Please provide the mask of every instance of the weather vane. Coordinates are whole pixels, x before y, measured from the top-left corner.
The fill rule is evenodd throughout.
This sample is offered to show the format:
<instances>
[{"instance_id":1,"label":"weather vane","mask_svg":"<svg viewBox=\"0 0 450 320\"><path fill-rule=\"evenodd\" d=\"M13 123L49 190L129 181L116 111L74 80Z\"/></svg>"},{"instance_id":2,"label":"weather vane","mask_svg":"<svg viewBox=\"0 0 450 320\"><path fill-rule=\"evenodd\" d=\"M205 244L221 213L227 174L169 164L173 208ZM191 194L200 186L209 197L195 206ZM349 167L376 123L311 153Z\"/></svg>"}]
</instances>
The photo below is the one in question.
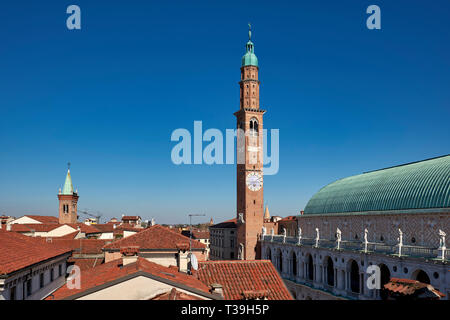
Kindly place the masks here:
<instances>
[{"instance_id":1,"label":"weather vane","mask_svg":"<svg viewBox=\"0 0 450 320\"><path fill-rule=\"evenodd\" d=\"M71 163L69 161L67 164L68 166L68 170L70 170L70 167Z\"/></svg>"},{"instance_id":2,"label":"weather vane","mask_svg":"<svg viewBox=\"0 0 450 320\"><path fill-rule=\"evenodd\" d=\"M248 23L249 29L248 36L249 34L249 40L251 40L251 25L252 24Z\"/></svg>"}]
</instances>

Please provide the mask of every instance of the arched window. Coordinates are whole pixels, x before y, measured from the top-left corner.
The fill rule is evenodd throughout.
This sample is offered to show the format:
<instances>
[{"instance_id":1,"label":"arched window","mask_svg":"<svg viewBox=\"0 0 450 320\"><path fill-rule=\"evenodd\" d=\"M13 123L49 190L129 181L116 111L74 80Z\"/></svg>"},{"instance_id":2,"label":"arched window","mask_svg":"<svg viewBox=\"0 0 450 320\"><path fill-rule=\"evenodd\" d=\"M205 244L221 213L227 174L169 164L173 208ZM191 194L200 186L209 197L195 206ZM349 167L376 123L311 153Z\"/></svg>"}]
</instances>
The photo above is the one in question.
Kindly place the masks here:
<instances>
[{"instance_id":1,"label":"arched window","mask_svg":"<svg viewBox=\"0 0 450 320\"><path fill-rule=\"evenodd\" d=\"M268 248L267 255L267 259L271 261L272 259L271 252L270 248Z\"/></svg>"},{"instance_id":2,"label":"arched window","mask_svg":"<svg viewBox=\"0 0 450 320\"><path fill-rule=\"evenodd\" d=\"M327 284L330 286L334 286L334 265L332 260L329 256L326 261L327 282Z\"/></svg>"},{"instance_id":3,"label":"arched window","mask_svg":"<svg viewBox=\"0 0 450 320\"><path fill-rule=\"evenodd\" d=\"M430 284L430 279L426 272L423 272L425 271L419 269L414 272L413 278L418 281L423 283Z\"/></svg>"},{"instance_id":4,"label":"arched window","mask_svg":"<svg viewBox=\"0 0 450 320\"><path fill-rule=\"evenodd\" d=\"M384 264L380 264L379 266L380 270L380 294L381 299L383 300L387 299L387 293L385 289L384 291L384 285L390 281L390 272L388 267Z\"/></svg>"},{"instance_id":5,"label":"arched window","mask_svg":"<svg viewBox=\"0 0 450 320\"><path fill-rule=\"evenodd\" d=\"M297 276L297 260L295 252L292 252L291 262L292 264L292 272L294 276Z\"/></svg>"},{"instance_id":6,"label":"arched window","mask_svg":"<svg viewBox=\"0 0 450 320\"><path fill-rule=\"evenodd\" d=\"M359 268L357 262L354 260L353 259L351 263L350 276L350 285L351 291L355 293L359 293L360 289L360 281Z\"/></svg>"},{"instance_id":7,"label":"arched window","mask_svg":"<svg viewBox=\"0 0 450 320\"><path fill-rule=\"evenodd\" d=\"M313 260L311 255L309 255L308 258L308 264L307 268L308 274L308 279L310 280L314 280L314 265Z\"/></svg>"},{"instance_id":8,"label":"arched window","mask_svg":"<svg viewBox=\"0 0 450 320\"><path fill-rule=\"evenodd\" d=\"M252 118L251 120L250 118L250 135L253 136L258 136L258 129L259 131L258 120L256 118ZM254 105L254 102L253 103Z\"/></svg>"},{"instance_id":9,"label":"arched window","mask_svg":"<svg viewBox=\"0 0 450 320\"><path fill-rule=\"evenodd\" d=\"M280 273L283 272L282 253L283 252L279 251L278 260L279 269Z\"/></svg>"}]
</instances>

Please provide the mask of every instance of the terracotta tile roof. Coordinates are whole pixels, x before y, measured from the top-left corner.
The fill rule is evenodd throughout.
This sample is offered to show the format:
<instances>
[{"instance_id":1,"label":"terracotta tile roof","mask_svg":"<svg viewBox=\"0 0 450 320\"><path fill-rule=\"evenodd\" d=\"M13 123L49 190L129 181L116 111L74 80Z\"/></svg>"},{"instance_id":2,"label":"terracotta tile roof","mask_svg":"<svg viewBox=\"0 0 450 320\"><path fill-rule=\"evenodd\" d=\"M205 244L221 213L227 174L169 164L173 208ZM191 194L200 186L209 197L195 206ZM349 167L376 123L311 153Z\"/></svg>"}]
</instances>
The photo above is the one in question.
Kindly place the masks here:
<instances>
[{"instance_id":1,"label":"terracotta tile roof","mask_svg":"<svg viewBox=\"0 0 450 320\"><path fill-rule=\"evenodd\" d=\"M104 258L74 258L72 257L68 259L68 263L72 263L80 268L81 271L88 270L100 265L104 263Z\"/></svg>"},{"instance_id":2,"label":"terracotta tile roof","mask_svg":"<svg viewBox=\"0 0 450 320\"><path fill-rule=\"evenodd\" d=\"M419 293L428 291L435 295L436 297L440 298L445 296L445 295L430 285L425 283L420 282L416 280L409 279L391 278L389 282L384 285L385 289L395 293L398 293L404 295L411 295Z\"/></svg>"},{"instance_id":3,"label":"terracotta tile roof","mask_svg":"<svg viewBox=\"0 0 450 320\"><path fill-rule=\"evenodd\" d=\"M102 248L112 240L98 239L68 239L57 237L51 239L52 240L51 244L58 246L63 246L71 248L73 250L73 254L103 254ZM44 239L46 238L41 238Z\"/></svg>"},{"instance_id":4,"label":"terracotta tile roof","mask_svg":"<svg viewBox=\"0 0 450 320\"><path fill-rule=\"evenodd\" d=\"M116 226L116 230L119 231L131 231L138 232L143 230L145 229L136 227L135 226L128 223L123 223Z\"/></svg>"},{"instance_id":5,"label":"terracotta tile roof","mask_svg":"<svg viewBox=\"0 0 450 320\"><path fill-rule=\"evenodd\" d=\"M210 228L236 228L237 226L237 219L235 218L210 226Z\"/></svg>"},{"instance_id":6,"label":"terracotta tile roof","mask_svg":"<svg viewBox=\"0 0 450 320\"><path fill-rule=\"evenodd\" d=\"M121 267L122 259L112 261L81 272L81 289L69 289L65 285L55 291L52 296L45 298L49 300L53 299L58 300L68 298L76 294L82 293L88 290L120 279L126 276L141 272L142 272L168 280L175 284L181 284L190 288L199 290L206 293L209 293L209 288L202 282L194 277L183 273L175 272L171 269L155 263L146 260L146 259L139 257L136 263L131 263Z\"/></svg>"},{"instance_id":7,"label":"terracotta tile roof","mask_svg":"<svg viewBox=\"0 0 450 320\"><path fill-rule=\"evenodd\" d=\"M30 232L34 230L36 232L48 232L57 228L61 226L60 225L55 223L38 223L34 224L11 224L11 231L25 233Z\"/></svg>"},{"instance_id":8,"label":"terracotta tile roof","mask_svg":"<svg viewBox=\"0 0 450 320\"><path fill-rule=\"evenodd\" d=\"M77 230L78 226L82 232L87 234L100 233L102 232L94 226L92 225L88 225L84 223L78 223L74 224L65 224Z\"/></svg>"},{"instance_id":9,"label":"terracotta tile roof","mask_svg":"<svg viewBox=\"0 0 450 320\"><path fill-rule=\"evenodd\" d=\"M78 229L77 231L75 231L71 233L67 234L63 236L57 237L50 237L53 239L70 240L74 240L75 238L79 233Z\"/></svg>"},{"instance_id":10,"label":"terracotta tile roof","mask_svg":"<svg viewBox=\"0 0 450 320\"><path fill-rule=\"evenodd\" d=\"M209 286L215 283L222 285L225 300L239 300L243 299L245 295L250 296L267 295L268 300L293 300L288 290L275 268L269 260L235 260L231 261L213 261L199 262L198 276L200 280Z\"/></svg>"},{"instance_id":11,"label":"terracotta tile roof","mask_svg":"<svg viewBox=\"0 0 450 320\"><path fill-rule=\"evenodd\" d=\"M122 221L127 220L138 220L142 217L138 216L123 216L122 219Z\"/></svg>"},{"instance_id":12,"label":"terracotta tile roof","mask_svg":"<svg viewBox=\"0 0 450 320\"><path fill-rule=\"evenodd\" d=\"M24 217L28 217L32 219L36 220L42 223L59 223L59 218L55 216L49 216L31 215L24 215Z\"/></svg>"},{"instance_id":13,"label":"terracotta tile roof","mask_svg":"<svg viewBox=\"0 0 450 320\"><path fill-rule=\"evenodd\" d=\"M133 225L126 223L117 222L115 223L99 224L95 224L95 226L94 227L103 233L108 233L120 231L133 231L138 232L144 230L143 228L138 228ZM116 226L114 229L114 225Z\"/></svg>"},{"instance_id":14,"label":"terracotta tile roof","mask_svg":"<svg viewBox=\"0 0 450 320\"><path fill-rule=\"evenodd\" d=\"M108 222L107 224L96 224L95 227L97 229L102 233L109 233L114 231L114 225L119 225L119 222L112 223Z\"/></svg>"},{"instance_id":15,"label":"terracotta tile roof","mask_svg":"<svg viewBox=\"0 0 450 320\"><path fill-rule=\"evenodd\" d=\"M177 249L177 244L183 243L189 245L189 239L182 235L165 227L159 225L155 225L140 232L122 239L113 242L105 246L104 249L108 251L108 249L120 249L121 247L136 246L140 247L141 250L146 249ZM207 247L203 244L196 240L192 240L192 248L202 249Z\"/></svg>"},{"instance_id":16,"label":"terracotta tile roof","mask_svg":"<svg viewBox=\"0 0 450 320\"><path fill-rule=\"evenodd\" d=\"M171 289L171 290L157 296L151 299L152 300L202 300L202 299L196 296L187 294L178 290L174 288Z\"/></svg>"},{"instance_id":17,"label":"terracotta tile roof","mask_svg":"<svg viewBox=\"0 0 450 320\"><path fill-rule=\"evenodd\" d=\"M295 220L298 218L295 216L288 216L284 218L279 221L290 221Z\"/></svg>"},{"instance_id":18,"label":"terracotta tile roof","mask_svg":"<svg viewBox=\"0 0 450 320\"><path fill-rule=\"evenodd\" d=\"M62 246L55 246L50 244L46 244L43 240L45 238L36 238L25 236L15 232L0 230L0 274L7 274L21 269L39 262L70 252L70 248Z\"/></svg>"},{"instance_id":19,"label":"terracotta tile roof","mask_svg":"<svg viewBox=\"0 0 450 320\"><path fill-rule=\"evenodd\" d=\"M208 239L210 238L210 234L209 231L192 230L192 238L195 239ZM182 230L181 233L182 234L187 237L189 238L190 234L190 231L188 230Z\"/></svg>"}]
</instances>

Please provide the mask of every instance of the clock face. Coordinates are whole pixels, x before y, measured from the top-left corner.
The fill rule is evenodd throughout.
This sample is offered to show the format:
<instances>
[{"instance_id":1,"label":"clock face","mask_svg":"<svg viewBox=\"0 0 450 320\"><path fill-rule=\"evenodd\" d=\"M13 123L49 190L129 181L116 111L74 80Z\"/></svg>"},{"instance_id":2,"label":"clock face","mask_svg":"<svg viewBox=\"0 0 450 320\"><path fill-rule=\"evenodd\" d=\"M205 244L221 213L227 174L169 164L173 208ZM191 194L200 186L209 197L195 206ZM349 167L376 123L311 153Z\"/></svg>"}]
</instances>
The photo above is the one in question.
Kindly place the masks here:
<instances>
[{"instance_id":1,"label":"clock face","mask_svg":"<svg viewBox=\"0 0 450 320\"><path fill-rule=\"evenodd\" d=\"M256 172L252 172L248 174L246 178L246 183L248 188L253 191L257 191L260 190L263 184L263 178L261 174Z\"/></svg>"}]
</instances>

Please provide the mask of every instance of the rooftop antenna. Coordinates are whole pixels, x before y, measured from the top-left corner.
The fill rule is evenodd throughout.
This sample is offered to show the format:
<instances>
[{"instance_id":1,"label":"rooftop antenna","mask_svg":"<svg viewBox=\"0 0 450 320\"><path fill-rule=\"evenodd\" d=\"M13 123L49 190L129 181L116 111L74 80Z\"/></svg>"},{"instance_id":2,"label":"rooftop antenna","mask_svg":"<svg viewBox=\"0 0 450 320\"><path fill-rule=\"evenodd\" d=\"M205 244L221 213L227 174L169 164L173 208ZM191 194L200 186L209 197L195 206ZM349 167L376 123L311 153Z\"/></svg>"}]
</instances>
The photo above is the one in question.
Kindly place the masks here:
<instances>
[{"instance_id":1,"label":"rooftop antenna","mask_svg":"<svg viewBox=\"0 0 450 320\"><path fill-rule=\"evenodd\" d=\"M190 254L191 252L191 248L192 232L192 225L191 220L192 222L192 216L205 216L205 214L189 214L190 233L189 250Z\"/></svg>"}]
</instances>

